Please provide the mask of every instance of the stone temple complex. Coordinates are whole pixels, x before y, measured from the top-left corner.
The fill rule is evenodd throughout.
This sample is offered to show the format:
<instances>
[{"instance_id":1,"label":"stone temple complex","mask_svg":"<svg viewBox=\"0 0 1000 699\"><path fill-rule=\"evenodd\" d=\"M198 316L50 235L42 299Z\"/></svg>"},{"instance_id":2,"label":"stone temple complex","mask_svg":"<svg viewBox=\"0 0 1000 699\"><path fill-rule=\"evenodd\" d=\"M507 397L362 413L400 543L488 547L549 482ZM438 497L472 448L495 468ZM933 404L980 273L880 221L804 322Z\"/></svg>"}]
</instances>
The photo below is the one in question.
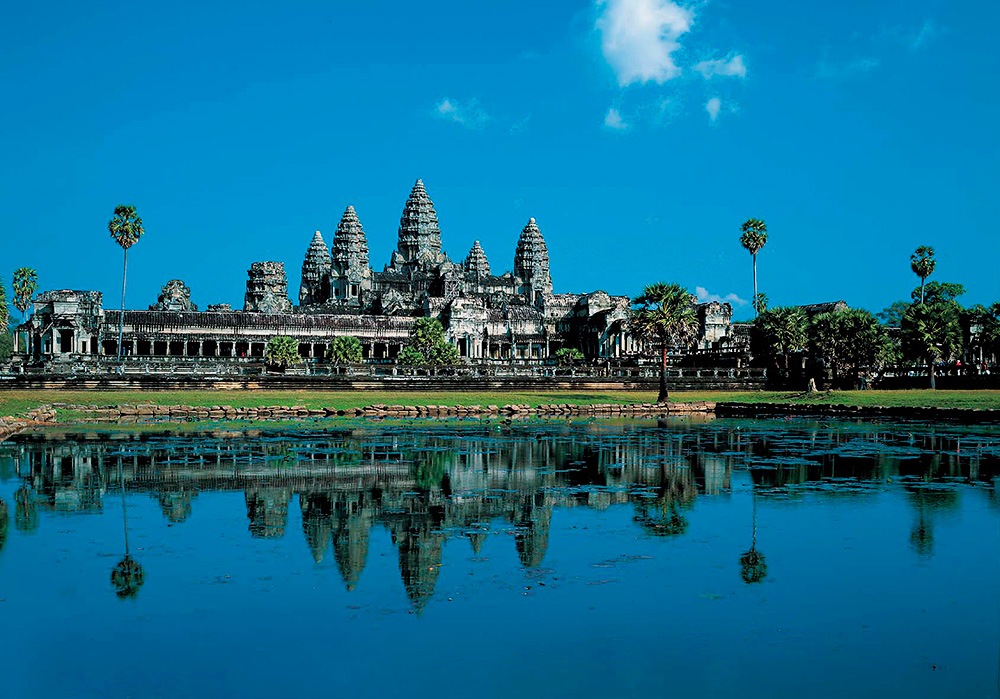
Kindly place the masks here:
<instances>
[{"instance_id":1,"label":"stone temple complex","mask_svg":"<svg viewBox=\"0 0 1000 699\"><path fill-rule=\"evenodd\" d=\"M554 293L548 250L541 228L533 217L526 222L517 241L512 268L501 273L477 240L462 260L453 261L444 250L437 213L422 181L417 180L405 204L399 223L397 246L381 272L372 266L367 238L361 219L351 205L345 209L330 245L317 230L306 248L296 306L289 298L286 265L276 261L253 262L248 272L243 309L235 310L226 304L209 305L201 311L191 301L191 290L180 280L169 280L148 310L125 310L122 353L127 357L236 360L262 358L270 337L291 335L299 344L299 354L308 361L324 358L333 337L354 336L362 343L364 360L389 362L399 354L416 319L438 317L464 362L544 363L561 347L579 348L589 360L611 361L637 357L646 349L628 330L629 298L598 291L587 293ZM32 318L19 328L23 338L15 359L29 366L118 355L119 310L104 309L100 292L61 290L38 293ZM700 325L696 341L684 350L710 350L726 346L732 331L730 305L712 302L696 306Z\"/></svg>"}]
</instances>

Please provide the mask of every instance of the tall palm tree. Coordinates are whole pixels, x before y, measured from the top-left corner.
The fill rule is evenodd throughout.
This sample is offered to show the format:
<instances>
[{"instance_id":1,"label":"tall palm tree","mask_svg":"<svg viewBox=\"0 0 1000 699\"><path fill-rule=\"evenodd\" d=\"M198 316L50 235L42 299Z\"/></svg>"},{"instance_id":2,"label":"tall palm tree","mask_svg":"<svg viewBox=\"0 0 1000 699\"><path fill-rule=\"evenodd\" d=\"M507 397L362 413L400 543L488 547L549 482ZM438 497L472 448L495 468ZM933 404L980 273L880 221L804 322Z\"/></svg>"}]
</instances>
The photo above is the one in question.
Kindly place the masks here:
<instances>
[{"instance_id":1,"label":"tall palm tree","mask_svg":"<svg viewBox=\"0 0 1000 699\"><path fill-rule=\"evenodd\" d=\"M13 299L13 305L22 313L22 323L26 319L25 315L31 303L32 298L38 287L37 276L37 272L31 268L25 267L20 267L14 271L12 279L12 286L14 294Z\"/></svg>"},{"instance_id":2,"label":"tall palm tree","mask_svg":"<svg viewBox=\"0 0 1000 699\"><path fill-rule=\"evenodd\" d=\"M756 257L759 251L763 248L767 241L767 227L763 220L751 218L744 222L741 227L742 234L740 240L743 247L751 254L753 263L753 276L754 292L753 301L755 316L757 315L759 302L757 287Z\"/></svg>"},{"instance_id":3,"label":"tall palm tree","mask_svg":"<svg viewBox=\"0 0 1000 699\"><path fill-rule=\"evenodd\" d=\"M920 303L924 304L924 287L925 279L931 275L935 268L936 262L934 258L935 253L934 248L927 246L919 246L911 257L911 269L920 279Z\"/></svg>"},{"instance_id":4,"label":"tall palm tree","mask_svg":"<svg viewBox=\"0 0 1000 699\"><path fill-rule=\"evenodd\" d=\"M123 350L122 346L125 304L125 297L127 266L127 254L130 247L135 244L144 233L143 222L132 205L118 205L115 209L113 218L109 221L108 226L111 235L124 250L122 303L119 326L118 345L118 357L121 361Z\"/></svg>"},{"instance_id":5,"label":"tall palm tree","mask_svg":"<svg viewBox=\"0 0 1000 699\"><path fill-rule=\"evenodd\" d=\"M631 326L637 334L648 341L659 342L661 351L661 371L658 401L662 403L668 400L666 373L668 345L684 343L693 336L697 325L697 319L693 297L686 289L677 284L668 284L660 282L646 286L642 294L633 300L634 307L631 314Z\"/></svg>"}]
</instances>

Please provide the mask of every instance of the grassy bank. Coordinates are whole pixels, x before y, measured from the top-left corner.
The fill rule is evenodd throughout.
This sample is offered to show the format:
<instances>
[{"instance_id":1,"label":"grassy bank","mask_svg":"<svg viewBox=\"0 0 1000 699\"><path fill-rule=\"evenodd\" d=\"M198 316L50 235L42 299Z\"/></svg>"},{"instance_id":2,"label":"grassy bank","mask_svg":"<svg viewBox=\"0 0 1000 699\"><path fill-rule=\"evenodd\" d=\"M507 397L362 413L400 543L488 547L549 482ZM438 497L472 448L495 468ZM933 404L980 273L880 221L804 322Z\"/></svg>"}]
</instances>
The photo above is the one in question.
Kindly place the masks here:
<instances>
[{"instance_id":1,"label":"grassy bank","mask_svg":"<svg viewBox=\"0 0 1000 699\"><path fill-rule=\"evenodd\" d=\"M563 403L579 405L608 403L629 404L655 401L654 392L601 391L479 392L303 391L111 391L107 392L34 390L30 391L0 391L0 415L18 415L44 404L57 403L92 405L134 404L253 407L281 405L314 408L330 407L347 409L379 403L413 406L420 405L489 405L524 404L534 407L544 404ZM948 391L910 390L906 391L849 391L812 394L764 391L754 392L673 392L670 400L678 402L705 401L776 402L827 404L975 408L1000 408L1000 391Z\"/></svg>"}]
</instances>

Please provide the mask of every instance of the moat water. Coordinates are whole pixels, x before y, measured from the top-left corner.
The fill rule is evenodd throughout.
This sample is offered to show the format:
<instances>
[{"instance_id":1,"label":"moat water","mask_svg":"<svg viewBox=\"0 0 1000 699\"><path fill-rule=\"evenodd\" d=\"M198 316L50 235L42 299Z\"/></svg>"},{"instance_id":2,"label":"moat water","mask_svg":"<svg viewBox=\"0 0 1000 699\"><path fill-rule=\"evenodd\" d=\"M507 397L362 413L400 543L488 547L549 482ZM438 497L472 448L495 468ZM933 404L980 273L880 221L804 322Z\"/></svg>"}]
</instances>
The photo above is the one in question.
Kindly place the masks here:
<instances>
[{"instance_id":1,"label":"moat water","mask_svg":"<svg viewBox=\"0 0 1000 699\"><path fill-rule=\"evenodd\" d=\"M0 659L0 697L366 696L418 697L997 697L1000 628L1000 431L947 425L729 421L595 421L501 423L472 421L318 422L269 427L99 429L27 432L0 444L0 626L5 640Z\"/></svg>"}]
</instances>

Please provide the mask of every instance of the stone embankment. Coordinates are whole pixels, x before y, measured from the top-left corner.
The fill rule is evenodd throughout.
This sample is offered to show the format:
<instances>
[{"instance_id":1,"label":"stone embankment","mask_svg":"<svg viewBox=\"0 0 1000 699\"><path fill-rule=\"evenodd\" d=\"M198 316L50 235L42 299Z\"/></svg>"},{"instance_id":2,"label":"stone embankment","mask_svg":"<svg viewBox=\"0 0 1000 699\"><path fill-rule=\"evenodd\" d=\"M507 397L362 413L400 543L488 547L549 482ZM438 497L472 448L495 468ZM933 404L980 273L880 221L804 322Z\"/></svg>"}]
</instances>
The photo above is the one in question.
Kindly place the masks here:
<instances>
[{"instance_id":1,"label":"stone embankment","mask_svg":"<svg viewBox=\"0 0 1000 699\"><path fill-rule=\"evenodd\" d=\"M712 414L715 403L705 402L686 403L598 404L593 405L547 404L534 407L525 404L452 406L438 405L415 406L376 404L364 407L343 409L334 407L314 408L298 405L286 406L236 407L228 405L203 406L134 404L105 406L58 404L45 407L54 413L55 409L73 411L82 421L117 421L166 419L175 420L263 420L332 417L368 417L391 418L426 417L489 417L574 416L626 417L674 414Z\"/></svg>"},{"instance_id":2,"label":"stone embankment","mask_svg":"<svg viewBox=\"0 0 1000 699\"><path fill-rule=\"evenodd\" d=\"M715 404L716 417L768 418L773 417L815 417L908 420L927 422L936 422L941 421L971 423L985 423L1000 422L1000 410L986 409L904 406L862 406L838 404L766 403L732 402L719 402Z\"/></svg>"},{"instance_id":3,"label":"stone embankment","mask_svg":"<svg viewBox=\"0 0 1000 699\"><path fill-rule=\"evenodd\" d=\"M56 421L56 411L54 407L50 406L43 406L27 412L23 417L10 416L6 417L0 417L0 442L27 427L32 426L49 424Z\"/></svg>"}]
</instances>

